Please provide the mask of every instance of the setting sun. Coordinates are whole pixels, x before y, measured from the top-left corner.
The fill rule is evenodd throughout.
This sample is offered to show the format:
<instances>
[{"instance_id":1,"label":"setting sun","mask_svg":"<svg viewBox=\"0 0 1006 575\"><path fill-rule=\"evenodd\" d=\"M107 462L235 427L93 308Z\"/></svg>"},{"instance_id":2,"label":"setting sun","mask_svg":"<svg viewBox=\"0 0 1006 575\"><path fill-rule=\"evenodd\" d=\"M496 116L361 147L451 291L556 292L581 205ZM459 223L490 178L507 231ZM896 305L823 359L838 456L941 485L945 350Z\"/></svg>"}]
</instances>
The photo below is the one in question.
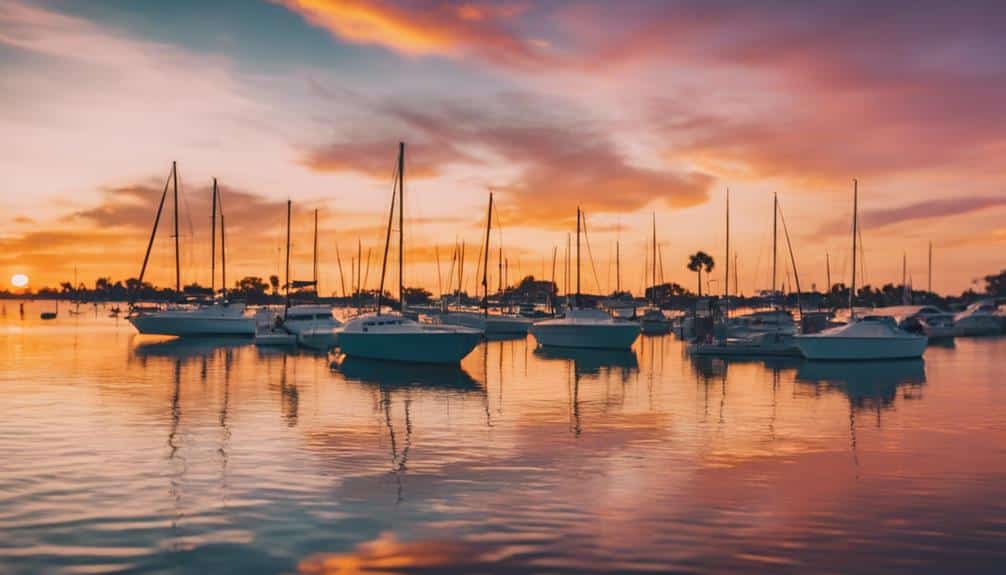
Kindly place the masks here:
<instances>
[{"instance_id":1,"label":"setting sun","mask_svg":"<svg viewBox=\"0 0 1006 575\"><path fill-rule=\"evenodd\" d=\"M15 287L22 288L28 285L29 279L27 275L23 274L14 274L10 279L10 283Z\"/></svg>"}]
</instances>

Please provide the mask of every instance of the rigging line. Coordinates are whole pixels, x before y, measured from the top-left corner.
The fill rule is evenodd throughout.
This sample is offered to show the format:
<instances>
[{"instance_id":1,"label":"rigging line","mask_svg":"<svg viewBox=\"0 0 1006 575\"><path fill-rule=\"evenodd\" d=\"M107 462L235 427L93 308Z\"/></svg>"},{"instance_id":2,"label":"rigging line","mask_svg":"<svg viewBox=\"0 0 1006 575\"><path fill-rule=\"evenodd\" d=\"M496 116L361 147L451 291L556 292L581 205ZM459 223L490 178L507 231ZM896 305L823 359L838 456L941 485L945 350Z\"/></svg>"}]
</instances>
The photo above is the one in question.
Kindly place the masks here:
<instances>
[{"instance_id":1,"label":"rigging line","mask_svg":"<svg viewBox=\"0 0 1006 575\"><path fill-rule=\"evenodd\" d=\"M802 291L794 253L785 219L781 208L779 208L779 215L783 228L791 261L791 264L796 284L797 292L797 298L798 310L802 318L802 314L801 293Z\"/></svg>"},{"instance_id":2,"label":"rigging line","mask_svg":"<svg viewBox=\"0 0 1006 575\"><path fill-rule=\"evenodd\" d=\"M589 241L589 236L587 232L586 219L585 214L581 213L581 217L583 222L583 230L584 238L588 253L588 257L590 260L592 271L599 294L602 292L599 281L597 271L595 266Z\"/></svg>"}]
</instances>

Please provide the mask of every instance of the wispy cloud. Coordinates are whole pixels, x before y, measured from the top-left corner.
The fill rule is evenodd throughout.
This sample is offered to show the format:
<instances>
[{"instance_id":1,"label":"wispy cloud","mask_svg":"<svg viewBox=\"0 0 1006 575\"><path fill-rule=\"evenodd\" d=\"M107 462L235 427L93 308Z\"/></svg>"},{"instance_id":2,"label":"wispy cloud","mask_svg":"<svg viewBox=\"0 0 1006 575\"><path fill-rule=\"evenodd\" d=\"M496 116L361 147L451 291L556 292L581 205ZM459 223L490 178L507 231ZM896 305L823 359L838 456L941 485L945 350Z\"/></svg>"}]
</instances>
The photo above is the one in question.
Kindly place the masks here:
<instances>
[{"instance_id":1,"label":"wispy cloud","mask_svg":"<svg viewBox=\"0 0 1006 575\"><path fill-rule=\"evenodd\" d=\"M967 196L965 197L927 200L896 207L861 211L860 218L864 226L879 228L913 221L945 218L969 214L987 209L1006 207L1006 196L991 197L987 196ZM851 225L849 219L837 219L828 222L819 228L818 234L825 235L848 233Z\"/></svg>"},{"instance_id":2,"label":"wispy cloud","mask_svg":"<svg viewBox=\"0 0 1006 575\"><path fill-rule=\"evenodd\" d=\"M484 178L483 186L507 193L509 220L527 226L568 227L577 204L595 213L633 211L655 201L671 207L689 207L704 201L715 178L705 173L638 166L601 127L590 125L575 116L554 112L555 102L527 95L504 94L478 108L451 100L428 101L411 104L387 102L377 106L378 115L390 122L383 139L351 140L323 146L308 152L305 163L319 170L349 170L389 179L398 137L405 133L409 142L417 141L417 169L419 177L435 175L453 163L485 166L497 161L516 169L519 175L503 179Z\"/></svg>"}]
</instances>

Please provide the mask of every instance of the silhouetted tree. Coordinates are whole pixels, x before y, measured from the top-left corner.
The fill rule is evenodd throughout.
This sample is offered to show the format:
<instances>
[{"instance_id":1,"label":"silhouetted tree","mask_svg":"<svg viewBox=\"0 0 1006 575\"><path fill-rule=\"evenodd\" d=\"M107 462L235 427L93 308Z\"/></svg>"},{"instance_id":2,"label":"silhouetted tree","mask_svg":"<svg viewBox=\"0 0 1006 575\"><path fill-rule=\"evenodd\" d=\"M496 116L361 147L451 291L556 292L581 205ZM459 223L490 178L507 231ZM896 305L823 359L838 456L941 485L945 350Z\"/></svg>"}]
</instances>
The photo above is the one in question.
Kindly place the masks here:
<instances>
[{"instance_id":1,"label":"silhouetted tree","mask_svg":"<svg viewBox=\"0 0 1006 575\"><path fill-rule=\"evenodd\" d=\"M273 295L277 297L280 285L280 278L276 275L271 275L269 278L269 283L271 287Z\"/></svg>"},{"instance_id":2,"label":"silhouetted tree","mask_svg":"<svg viewBox=\"0 0 1006 575\"><path fill-rule=\"evenodd\" d=\"M431 300L433 294L424 288L416 287L406 287L404 290L404 297L408 305L421 305L428 304Z\"/></svg>"},{"instance_id":3,"label":"silhouetted tree","mask_svg":"<svg viewBox=\"0 0 1006 575\"><path fill-rule=\"evenodd\" d=\"M985 290L988 295L999 297L1006 297L1006 270L1003 270L997 274L988 275L984 277L984 280L986 285Z\"/></svg>"},{"instance_id":4,"label":"silhouetted tree","mask_svg":"<svg viewBox=\"0 0 1006 575\"><path fill-rule=\"evenodd\" d=\"M715 264L713 258L701 250L689 256L689 262L687 265L687 269L697 273L698 281L698 296L702 297L701 280L702 271L711 272L714 268Z\"/></svg>"}]
</instances>

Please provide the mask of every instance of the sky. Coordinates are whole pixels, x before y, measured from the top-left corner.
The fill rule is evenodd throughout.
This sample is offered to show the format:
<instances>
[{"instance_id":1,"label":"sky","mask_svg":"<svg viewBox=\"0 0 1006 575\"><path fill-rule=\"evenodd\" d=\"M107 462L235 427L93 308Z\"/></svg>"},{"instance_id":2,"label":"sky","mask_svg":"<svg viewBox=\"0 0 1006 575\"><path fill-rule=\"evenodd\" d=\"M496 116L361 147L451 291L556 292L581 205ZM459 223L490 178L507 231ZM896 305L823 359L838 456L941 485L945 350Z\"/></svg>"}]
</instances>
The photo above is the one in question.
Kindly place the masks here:
<instances>
[{"instance_id":1,"label":"sky","mask_svg":"<svg viewBox=\"0 0 1006 575\"><path fill-rule=\"evenodd\" d=\"M228 284L245 275L282 275L287 200L293 201L292 276L311 278L314 210L319 214L320 291L340 293L359 252L367 287L377 287L398 142L406 142L405 197L406 284L446 290L455 243L465 243L463 286L474 291L490 191L496 202L488 283L498 285L500 247L510 282L525 274L553 278L563 287L566 249L579 205L587 216L581 279L585 291L635 290L650 282L652 222L658 239L658 278L695 288L696 276L685 268L689 254L703 249L718 262L703 290L723 291L726 259L735 262L731 288L746 294L771 286L772 197L777 194L804 290L831 282L850 281L853 178L858 180L866 284L901 283L903 260L915 288L927 287L927 245L933 243L933 289L953 293L982 285L980 277L1006 268L1006 65L1006 6L998 2L913 2L673 1L221 0L216 2L137 0L0 0L0 289L8 289L11 275L25 273L33 286L138 276L154 215L174 160L179 170L182 281L210 284L210 190L217 177L226 221ZM174 276L170 204L156 240L147 279L170 286ZM795 285L785 238L780 236L779 284ZM731 256L725 246L725 198L730 189Z\"/></svg>"}]
</instances>

